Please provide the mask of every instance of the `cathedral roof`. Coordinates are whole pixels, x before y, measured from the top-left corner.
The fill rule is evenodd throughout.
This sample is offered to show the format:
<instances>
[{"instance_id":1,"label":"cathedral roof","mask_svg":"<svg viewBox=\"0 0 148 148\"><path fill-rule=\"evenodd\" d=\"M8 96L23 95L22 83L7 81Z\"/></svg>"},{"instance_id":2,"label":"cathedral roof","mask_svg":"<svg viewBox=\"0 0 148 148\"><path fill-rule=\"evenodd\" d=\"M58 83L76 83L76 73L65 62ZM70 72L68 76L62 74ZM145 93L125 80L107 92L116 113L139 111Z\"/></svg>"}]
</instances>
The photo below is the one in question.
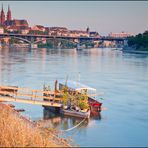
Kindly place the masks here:
<instances>
[{"instance_id":1,"label":"cathedral roof","mask_svg":"<svg viewBox=\"0 0 148 148\"><path fill-rule=\"evenodd\" d=\"M18 20L15 19L14 20L10 20L10 21L7 20L3 23L7 26L24 26L28 27L29 26L27 20L20 20L16 19Z\"/></svg>"}]
</instances>

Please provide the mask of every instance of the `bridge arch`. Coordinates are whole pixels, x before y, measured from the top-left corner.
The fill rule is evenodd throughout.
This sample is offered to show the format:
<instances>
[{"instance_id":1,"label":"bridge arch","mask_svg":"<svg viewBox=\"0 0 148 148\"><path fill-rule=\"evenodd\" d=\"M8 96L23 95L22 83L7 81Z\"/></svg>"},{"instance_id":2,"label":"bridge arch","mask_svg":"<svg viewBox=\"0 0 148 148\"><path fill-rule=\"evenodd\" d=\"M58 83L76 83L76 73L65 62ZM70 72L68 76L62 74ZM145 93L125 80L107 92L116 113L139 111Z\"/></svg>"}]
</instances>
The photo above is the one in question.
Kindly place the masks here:
<instances>
[{"instance_id":1,"label":"bridge arch","mask_svg":"<svg viewBox=\"0 0 148 148\"><path fill-rule=\"evenodd\" d=\"M12 38L17 39L23 41L27 43L31 44L31 41L28 40L24 38L15 36L9 36L12 40ZM8 36L1 36L0 38L6 38Z\"/></svg>"},{"instance_id":2,"label":"bridge arch","mask_svg":"<svg viewBox=\"0 0 148 148\"><path fill-rule=\"evenodd\" d=\"M14 36L10 38L14 38L25 42L31 44L31 41L28 40L24 38Z\"/></svg>"}]
</instances>

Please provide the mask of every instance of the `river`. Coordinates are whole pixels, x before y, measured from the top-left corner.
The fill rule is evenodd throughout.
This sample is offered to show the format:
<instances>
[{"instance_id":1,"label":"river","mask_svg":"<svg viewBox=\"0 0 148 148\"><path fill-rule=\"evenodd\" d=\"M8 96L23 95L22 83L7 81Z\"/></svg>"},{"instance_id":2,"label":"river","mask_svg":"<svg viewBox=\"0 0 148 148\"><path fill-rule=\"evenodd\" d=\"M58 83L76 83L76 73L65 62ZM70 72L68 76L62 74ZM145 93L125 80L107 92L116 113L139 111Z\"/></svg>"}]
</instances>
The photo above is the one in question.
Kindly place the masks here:
<instances>
[{"instance_id":1,"label":"river","mask_svg":"<svg viewBox=\"0 0 148 148\"><path fill-rule=\"evenodd\" d=\"M69 79L78 80L78 75L80 72L80 82L95 88L99 91L104 92L103 100L99 100L103 103L103 107L107 110L102 111L100 115L95 118L91 118L89 122L85 122L79 127L71 131L65 132L66 135L71 136L75 143L79 144L81 146L127 146L148 146L148 139L147 141L148 133L148 56L143 54L138 54L122 53L122 51L107 48L101 49L85 49L81 51L77 51L74 49L45 49L47 48L35 49L20 48L14 49L4 48L0 50L0 85L13 85L21 87L27 87L33 89L42 89L44 84L50 84L50 86L54 85L54 81L57 79L66 79L67 75ZM81 122L81 119L62 117L51 113L46 121L46 126L53 127L60 130L65 130L72 127ZM18 109L22 108L26 110L23 114L35 121L45 118L45 112L42 106L17 103L13 103Z\"/></svg>"}]
</instances>

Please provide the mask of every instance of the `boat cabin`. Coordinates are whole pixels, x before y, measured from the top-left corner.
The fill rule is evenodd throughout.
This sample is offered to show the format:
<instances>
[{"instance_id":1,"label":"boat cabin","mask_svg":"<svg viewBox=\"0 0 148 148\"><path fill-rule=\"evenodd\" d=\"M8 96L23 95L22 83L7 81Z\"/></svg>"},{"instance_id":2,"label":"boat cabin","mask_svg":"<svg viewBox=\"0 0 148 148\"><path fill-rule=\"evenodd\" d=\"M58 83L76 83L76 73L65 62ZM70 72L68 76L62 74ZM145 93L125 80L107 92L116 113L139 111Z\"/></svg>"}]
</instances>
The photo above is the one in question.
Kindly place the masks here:
<instances>
[{"instance_id":1,"label":"boat cabin","mask_svg":"<svg viewBox=\"0 0 148 148\"><path fill-rule=\"evenodd\" d=\"M65 89L63 88L66 87L68 88L68 91L75 92L83 94L85 94L90 97L98 95L96 93L96 89L83 84L76 81L68 80L66 83L64 80L60 80L58 81L59 83L59 90Z\"/></svg>"}]
</instances>

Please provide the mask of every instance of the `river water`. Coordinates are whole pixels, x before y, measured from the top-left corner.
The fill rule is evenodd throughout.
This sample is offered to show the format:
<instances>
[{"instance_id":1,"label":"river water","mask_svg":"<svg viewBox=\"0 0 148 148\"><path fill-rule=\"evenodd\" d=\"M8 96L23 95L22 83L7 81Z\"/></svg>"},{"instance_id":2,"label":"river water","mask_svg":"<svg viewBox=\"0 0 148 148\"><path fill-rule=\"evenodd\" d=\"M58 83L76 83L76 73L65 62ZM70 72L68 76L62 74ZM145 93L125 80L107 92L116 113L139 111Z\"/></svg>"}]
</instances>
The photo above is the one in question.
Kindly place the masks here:
<instances>
[{"instance_id":1,"label":"river water","mask_svg":"<svg viewBox=\"0 0 148 148\"><path fill-rule=\"evenodd\" d=\"M48 84L53 85L56 79L66 79L67 75L69 79L78 80L78 75L80 72L80 82L86 84L95 88L99 91L104 92L103 100L99 100L103 103L103 107L107 110L102 111L100 115L90 119L89 122L85 122L79 127L65 133L65 135L71 136L75 143L79 144L81 146L144 146L148 146L148 55L136 54L122 53L122 51L111 49L85 49L81 51L77 51L74 49L45 49L47 48L29 50L29 49L21 48L15 49L4 48L0 50L0 85L13 85L21 87L27 87L33 89L42 89L44 84ZM46 122L45 126L54 127L60 130L65 130L72 127L81 122L81 119L72 118L70 117L63 117L50 113L48 118L46 114ZM23 114L35 121L45 118L45 112L42 106L17 103L13 103L18 109L22 108L26 110Z\"/></svg>"}]
</instances>

